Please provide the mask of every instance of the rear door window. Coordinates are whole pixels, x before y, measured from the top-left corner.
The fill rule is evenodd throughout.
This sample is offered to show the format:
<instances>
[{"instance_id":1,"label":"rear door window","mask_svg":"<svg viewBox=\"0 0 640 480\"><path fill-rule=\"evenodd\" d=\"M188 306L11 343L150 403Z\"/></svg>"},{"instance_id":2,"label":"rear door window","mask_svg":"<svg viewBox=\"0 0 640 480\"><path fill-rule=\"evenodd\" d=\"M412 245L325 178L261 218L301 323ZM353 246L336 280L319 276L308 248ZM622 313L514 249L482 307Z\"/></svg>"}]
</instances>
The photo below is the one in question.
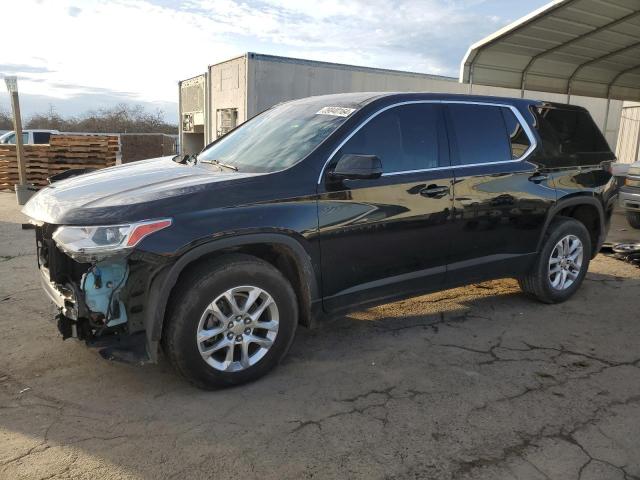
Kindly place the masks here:
<instances>
[{"instance_id":1,"label":"rear door window","mask_svg":"<svg viewBox=\"0 0 640 480\"><path fill-rule=\"evenodd\" d=\"M367 123L341 148L335 158L338 159L345 154L377 155L382 163L384 173L396 173L440 167L439 140L442 129L440 108L437 104L419 103L394 107L379 114Z\"/></svg>"},{"instance_id":2,"label":"rear door window","mask_svg":"<svg viewBox=\"0 0 640 480\"><path fill-rule=\"evenodd\" d=\"M501 107L488 105L464 104L449 104L447 108L450 125L450 133L453 143L457 148L452 159L454 165L470 165L491 163L512 160L512 150L504 120Z\"/></svg>"}]
</instances>

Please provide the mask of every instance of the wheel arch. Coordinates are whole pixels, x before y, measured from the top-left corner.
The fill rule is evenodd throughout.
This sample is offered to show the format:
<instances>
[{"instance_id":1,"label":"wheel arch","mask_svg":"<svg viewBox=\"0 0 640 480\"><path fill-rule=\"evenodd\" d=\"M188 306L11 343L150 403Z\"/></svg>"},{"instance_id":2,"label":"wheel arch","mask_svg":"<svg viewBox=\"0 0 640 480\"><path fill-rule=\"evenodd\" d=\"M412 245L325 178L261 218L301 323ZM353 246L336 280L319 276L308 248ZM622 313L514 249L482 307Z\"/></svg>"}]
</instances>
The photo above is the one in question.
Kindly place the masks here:
<instances>
[{"instance_id":1,"label":"wheel arch","mask_svg":"<svg viewBox=\"0 0 640 480\"><path fill-rule=\"evenodd\" d=\"M603 242L607 231L605 210L601 202L595 196L579 195L558 200L549 210L537 247L537 251L541 250L549 227L554 220L558 217L566 217L573 218L583 223L589 232L591 237L592 247L591 258L595 257Z\"/></svg>"},{"instance_id":2,"label":"wheel arch","mask_svg":"<svg viewBox=\"0 0 640 480\"><path fill-rule=\"evenodd\" d=\"M300 241L286 234L274 233L253 233L214 240L188 250L175 262L153 280L149 295L149 307L145 320L148 353L152 361L157 361L158 344L161 340L167 306L173 291L181 275L186 273L200 261L231 253L245 253L267 261L280 271L291 282L297 297L301 324L312 328L314 321L313 311L319 299L319 288L311 257Z\"/></svg>"}]
</instances>

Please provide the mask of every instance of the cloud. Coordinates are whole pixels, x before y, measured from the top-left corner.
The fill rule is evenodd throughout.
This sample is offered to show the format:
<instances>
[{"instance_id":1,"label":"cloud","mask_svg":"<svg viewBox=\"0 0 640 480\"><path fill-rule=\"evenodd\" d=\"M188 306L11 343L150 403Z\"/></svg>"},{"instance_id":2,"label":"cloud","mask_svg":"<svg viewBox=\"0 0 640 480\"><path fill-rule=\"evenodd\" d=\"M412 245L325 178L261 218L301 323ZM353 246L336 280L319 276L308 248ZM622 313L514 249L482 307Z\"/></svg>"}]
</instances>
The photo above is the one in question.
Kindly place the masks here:
<instances>
[{"instance_id":1,"label":"cloud","mask_svg":"<svg viewBox=\"0 0 640 480\"><path fill-rule=\"evenodd\" d=\"M506 21L497 16L469 10L470 5L479 2L459 1L423 0L408 2L377 0L319 0L312 2L301 2L293 0L263 0L251 3L229 0L192 0L183 6L184 11L200 14L203 22L213 23L217 32L245 37L252 37L298 56L304 55L316 59L412 70L423 72L456 76L460 59L470 44L500 27Z\"/></svg>"},{"instance_id":2,"label":"cloud","mask_svg":"<svg viewBox=\"0 0 640 480\"><path fill-rule=\"evenodd\" d=\"M49 86L64 90L70 90L75 94L96 95L109 95L114 97L127 98L131 100L137 98L138 94L134 92L129 92L100 87L94 87L70 83L55 82L51 82Z\"/></svg>"},{"instance_id":3,"label":"cloud","mask_svg":"<svg viewBox=\"0 0 640 480\"><path fill-rule=\"evenodd\" d=\"M73 17L77 17L82 11L82 9L76 6L70 6L67 10L68 14Z\"/></svg>"},{"instance_id":4,"label":"cloud","mask_svg":"<svg viewBox=\"0 0 640 480\"><path fill-rule=\"evenodd\" d=\"M18 64L0 64L0 74L7 75L19 74L38 73L48 73L52 71L47 68L43 66L30 65Z\"/></svg>"},{"instance_id":5,"label":"cloud","mask_svg":"<svg viewBox=\"0 0 640 480\"><path fill-rule=\"evenodd\" d=\"M0 73L18 74L21 92L37 96L47 96L59 103L76 98L113 97L114 102L125 99L129 102L177 102L177 81L204 72L207 66L249 51L333 62L445 75L457 76L459 63L469 45L508 22L510 13L520 8L522 14L547 0L514 3L510 0L420 0L409 1L387 0L315 0L311 2L291 0L121 0L106 2L99 0L59 0L53 1L21 0L3 5L3 31L4 38L21 38L21 49L4 49ZM489 5L500 5L492 10Z\"/></svg>"}]
</instances>

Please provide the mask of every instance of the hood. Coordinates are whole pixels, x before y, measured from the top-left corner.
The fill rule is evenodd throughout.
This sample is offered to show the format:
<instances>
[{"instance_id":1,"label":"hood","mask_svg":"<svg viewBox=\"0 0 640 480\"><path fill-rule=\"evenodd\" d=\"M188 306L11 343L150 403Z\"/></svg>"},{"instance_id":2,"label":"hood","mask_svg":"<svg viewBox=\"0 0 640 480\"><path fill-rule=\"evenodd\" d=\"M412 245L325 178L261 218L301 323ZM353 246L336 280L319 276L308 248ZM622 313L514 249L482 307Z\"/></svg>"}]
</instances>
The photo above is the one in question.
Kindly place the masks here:
<instances>
[{"instance_id":1,"label":"hood","mask_svg":"<svg viewBox=\"0 0 640 480\"><path fill-rule=\"evenodd\" d=\"M126 212L140 210L137 206L198 192L209 188L213 185L229 181L235 182L260 175L255 173L241 173L227 170L211 165L185 165L174 162L170 156L103 169L57 182L41 190L28 201L21 212L36 221L54 224L71 224L81 221L88 224L99 224L102 219L112 221L114 217L127 218ZM114 216L115 210L121 214Z\"/></svg>"}]
</instances>

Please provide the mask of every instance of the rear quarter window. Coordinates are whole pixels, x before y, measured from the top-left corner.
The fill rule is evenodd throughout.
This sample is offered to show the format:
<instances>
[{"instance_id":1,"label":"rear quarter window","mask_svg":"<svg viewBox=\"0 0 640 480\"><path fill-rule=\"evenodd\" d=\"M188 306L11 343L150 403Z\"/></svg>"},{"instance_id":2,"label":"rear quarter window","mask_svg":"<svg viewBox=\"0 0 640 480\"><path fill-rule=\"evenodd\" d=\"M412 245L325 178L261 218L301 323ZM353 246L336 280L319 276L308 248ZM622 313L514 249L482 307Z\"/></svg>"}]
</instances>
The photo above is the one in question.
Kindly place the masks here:
<instances>
[{"instance_id":1,"label":"rear quarter window","mask_svg":"<svg viewBox=\"0 0 640 480\"><path fill-rule=\"evenodd\" d=\"M601 132L587 111L580 110L544 107L535 108L537 128L542 141L542 150L548 166L564 166L597 164L604 160L612 159L611 150Z\"/></svg>"},{"instance_id":2,"label":"rear quarter window","mask_svg":"<svg viewBox=\"0 0 640 480\"><path fill-rule=\"evenodd\" d=\"M34 144L48 144L50 140L51 134L50 132L34 132L33 134Z\"/></svg>"}]
</instances>

